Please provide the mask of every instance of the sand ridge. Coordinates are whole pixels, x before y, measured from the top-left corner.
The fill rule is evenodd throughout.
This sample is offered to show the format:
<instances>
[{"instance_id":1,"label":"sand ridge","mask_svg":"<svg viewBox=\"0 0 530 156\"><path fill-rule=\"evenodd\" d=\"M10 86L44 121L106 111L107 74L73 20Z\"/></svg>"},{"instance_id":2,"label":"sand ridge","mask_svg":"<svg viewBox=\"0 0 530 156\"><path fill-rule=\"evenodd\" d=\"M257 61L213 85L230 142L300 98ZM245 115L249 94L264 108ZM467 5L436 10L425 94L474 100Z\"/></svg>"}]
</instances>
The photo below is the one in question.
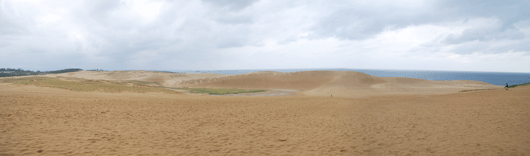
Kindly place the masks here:
<instances>
[{"instance_id":1,"label":"sand ridge","mask_svg":"<svg viewBox=\"0 0 530 156\"><path fill-rule=\"evenodd\" d=\"M72 77L88 79L121 80L136 80L153 82L157 82L166 87L218 88L260 89L282 90L280 89L297 90L302 94L310 96L328 96L332 95L344 97L367 97L380 95L415 94L441 94L456 93L462 90L481 89L498 89L503 87L482 82L465 80L449 81L434 81L410 78L382 77L371 76L363 73L351 71L331 71L321 70L319 71L305 71L288 73L269 71L263 71L243 74L229 75L201 73L194 74L174 73L146 71L82 71L70 73L43 75L50 77Z\"/></svg>"},{"instance_id":2,"label":"sand ridge","mask_svg":"<svg viewBox=\"0 0 530 156\"><path fill-rule=\"evenodd\" d=\"M69 73L54 74L42 75L48 77L71 77L96 80L98 79L105 80L135 80L153 82L157 82L164 86L171 87L181 87L179 84L180 82L193 79L210 78L223 77L227 75L219 74L211 74L207 73L195 74L173 73L150 71L135 70L131 71L81 71Z\"/></svg>"},{"instance_id":3,"label":"sand ridge","mask_svg":"<svg viewBox=\"0 0 530 156\"><path fill-rule=\"evenodd\" d=\"M184 81L180 85L192 87L223 88L227 88L231 87L236 88L261 89L293 89L301 91L303 94L311 96L328 96L332 95L344 97L365 97L381 95L412 94L439 94L456 93L462 90L477 89L498 89L503 87L482 82L465 80L449 81L434 81L410 78L400 78L378 77L368 75L363 73L350 71L304 71L302 72L285 73L277 72L262 72L228 76L224 77L212 78L195 79Z\"/></svg>"}]
</instances>

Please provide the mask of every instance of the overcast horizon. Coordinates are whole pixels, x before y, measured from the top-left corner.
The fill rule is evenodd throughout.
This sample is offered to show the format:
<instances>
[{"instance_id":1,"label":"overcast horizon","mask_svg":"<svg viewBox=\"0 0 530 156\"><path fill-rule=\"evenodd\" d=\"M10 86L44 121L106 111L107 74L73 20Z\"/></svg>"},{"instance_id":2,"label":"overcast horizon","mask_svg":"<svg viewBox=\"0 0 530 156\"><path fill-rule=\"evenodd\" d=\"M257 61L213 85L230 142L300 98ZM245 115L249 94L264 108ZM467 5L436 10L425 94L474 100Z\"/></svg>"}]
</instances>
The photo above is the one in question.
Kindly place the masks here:
<instances>
[{"instance_id":1,"label":"overcast horizon","mask_svg":"<svg viewBox=\"0 0 530 156\"><path fill-rule=\"evenodd\" d=\"M304 69L327 69L332 68L394 70L509 72L530 73L530 0L473 0L467 1L445 0L421 1L389 1L385 0L367 1L329 1L319 0L303 1L237 0L145 1L141 0L133 1L82 1L30 0L26 1L0 0L0 68L21 68L25 70L56 70L70 68L116 70L155 70L164 71L187 70Z\"/></svg>"}]
</instances>

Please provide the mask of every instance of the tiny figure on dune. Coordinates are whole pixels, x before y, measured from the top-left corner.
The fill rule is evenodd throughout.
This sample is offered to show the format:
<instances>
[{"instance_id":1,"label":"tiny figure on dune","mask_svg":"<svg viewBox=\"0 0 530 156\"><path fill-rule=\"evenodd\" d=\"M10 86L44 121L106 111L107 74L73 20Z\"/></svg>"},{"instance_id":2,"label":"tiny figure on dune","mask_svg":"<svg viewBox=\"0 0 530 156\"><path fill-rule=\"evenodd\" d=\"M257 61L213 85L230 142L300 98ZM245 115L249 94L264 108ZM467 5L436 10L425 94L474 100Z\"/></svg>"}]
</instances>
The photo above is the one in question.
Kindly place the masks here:
<instances>
[{"instance_id":1,"label":"tiny figure on dune","mask_svg":"<svg viewBox=\"0 0 530 156\"><path fill-rule=\"evenodd\" d=\"M507 90L508 90L508 86L509 87L507 82L505 88Z\"/></svg>"},{"instance_id":2,"label":"tiny figure on dune","mask_svg":"<svg viewBox=\"0 0 530 156\"><path fill-rule=\"evenodd\" d=\"M331 97L332 99L332 94Z\"/></svg>"}]
</instances>

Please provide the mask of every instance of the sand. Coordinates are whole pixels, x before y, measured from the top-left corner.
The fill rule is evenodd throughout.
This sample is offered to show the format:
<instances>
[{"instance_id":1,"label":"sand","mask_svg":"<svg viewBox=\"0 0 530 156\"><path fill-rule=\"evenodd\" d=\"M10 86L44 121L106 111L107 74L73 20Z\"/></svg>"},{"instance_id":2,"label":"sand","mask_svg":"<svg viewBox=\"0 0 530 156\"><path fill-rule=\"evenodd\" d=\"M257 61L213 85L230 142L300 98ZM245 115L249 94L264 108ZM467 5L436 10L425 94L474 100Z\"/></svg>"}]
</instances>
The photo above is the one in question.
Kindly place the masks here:
<instances>
[{"instance_id":1,"label":"sand","mask_svg":"<svg viewBox=\"0 0 530 156\"><path fill-rule=\"evenodd\" d=\"M160 72L148 71L80 71L78 72L65 73L57 74L53 74L43 75L43 77L68 77L88 79L95 80L136 80L152 82L157 82L165 86L170 87L184 87L179 84L183 81L208 78L216 78L225 77L229 75L216 74L204 73L193 74L173 73Z\"/></svg>"},{"instance_id":2,"label":"sand","mask_svg":"<svg viewBox=\"0 0 530 156\"><path fill-rule=\"evenodd\" d=\"M452 81L444 82L397 78L378 78L355 73L322 72L322 77L314 73L301 73L302 78L283 73L262 72L264 79L274 80L267 83L252 74L206 78L198 84L196 79L184 80L175 85L222 87L232 79L244 80L242 76L258 78L253 85L245 84L249 88L261 88L264 84L270 88L299 90L300 94L285 96L201 96L155 93L116 93L78 92L59 89L0 83L0 151L0 155L530 155L530 86L514 88L507 91L493 85L474 81ZM323 94L342 86L343 90L353 92L364 89L371 94L363 96L335 95L331 98ZM460 93L453 91L464 88L488 88L492 90ZM285 83L275 75L292 79ZM303 79L313 75L319 81ZM234 88L240 87L232 80Z\"/></svg>"}]
</instances>

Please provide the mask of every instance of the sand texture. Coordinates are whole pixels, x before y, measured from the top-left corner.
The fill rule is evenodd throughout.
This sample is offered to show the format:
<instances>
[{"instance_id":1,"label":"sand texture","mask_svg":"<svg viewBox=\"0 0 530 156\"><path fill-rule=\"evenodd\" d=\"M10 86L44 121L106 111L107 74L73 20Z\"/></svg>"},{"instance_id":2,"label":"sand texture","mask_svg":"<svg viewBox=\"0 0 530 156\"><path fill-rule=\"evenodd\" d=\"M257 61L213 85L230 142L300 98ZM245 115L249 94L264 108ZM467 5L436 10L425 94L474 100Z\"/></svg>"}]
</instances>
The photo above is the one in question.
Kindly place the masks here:
<instances>
[{"instance_id":1,"label":"sand texture","mask_svg":"<svg viewBox=\"0 0 530 156\"><path fill-rule=\"evenodd\" d=\"M0 155L530 155L530 86L513 88L507 91L487 83L472 81L434 81L400 78L380 78L354 72L322 72L290 73L264 72L240 75L203 77L183 76L189 78L168 85L205 87L262 88L299 90L300 94L285 96L219 96L152 93L109 93L72 91L61 89L0 83ZM464 88L469 89L488 88L492 90L462 92L455 91ZM168 74L165 80L165 84L175 75ZM109 78L109 75L99 75L101 79ZM71 77L79 76L84 73L73 73ZM138 77L133 74L122 79ZM333 99L326 95L334 92ZM335 93L342 90L347 93ZM364 95L351 96L355 93ZM147 74L146 78L155 76Z\"/></svg>"}]
</instances>

